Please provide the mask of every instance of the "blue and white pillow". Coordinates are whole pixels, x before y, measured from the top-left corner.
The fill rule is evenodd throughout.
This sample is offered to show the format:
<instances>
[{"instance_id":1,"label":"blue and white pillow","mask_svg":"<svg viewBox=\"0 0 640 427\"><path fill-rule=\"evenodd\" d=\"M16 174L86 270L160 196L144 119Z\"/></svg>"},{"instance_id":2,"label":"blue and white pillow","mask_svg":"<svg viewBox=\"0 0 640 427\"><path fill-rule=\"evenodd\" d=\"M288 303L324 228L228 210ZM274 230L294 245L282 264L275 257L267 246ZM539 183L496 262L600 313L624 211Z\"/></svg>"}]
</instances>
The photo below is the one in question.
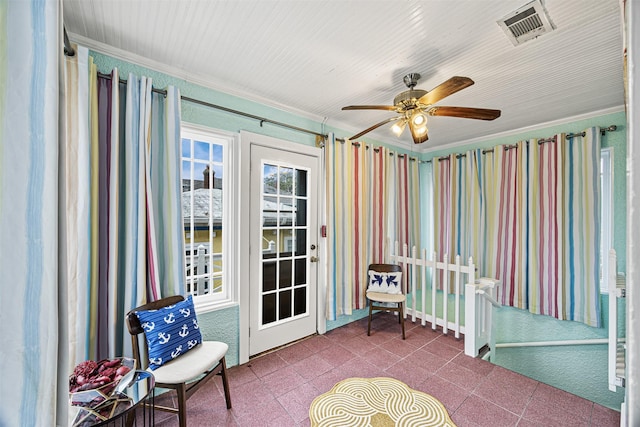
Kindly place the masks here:
<instances>
[{"instance_id":1,"label":"blue and white pillow","mask_svg":"<svg viewBox=\"0 0 640 427\"><path fill-rule=\"evenodd\" d=\"M202 342L202 338L199 328L191 294L185 300L173 305L154 310L137 311L136 314L146 335L149 357L149 368L153 370L189 351Z\"/></svg>"},{"instance_id":2,"label":"blue and white pillow","mask_svg":"<svg viewBox=\"0 0 640 427\"><path fill-rule=\"evenodd\" d=\"M367 291L372 292L395 294L402 294L402 272L389 272L387 273L383 272L369 271L369 283Z\"/></svg>"},{"instance_id":3,"label":"blue and white pillow","mask_svg":"<svg viewBox=\"0 0 640 427\"><path fill-rule=\"evenodd\" d=\"M387 274L386 278L387 288L387 293L392 294L402 294L402 272L391 272Z\"/></svg>"}]
</instances>

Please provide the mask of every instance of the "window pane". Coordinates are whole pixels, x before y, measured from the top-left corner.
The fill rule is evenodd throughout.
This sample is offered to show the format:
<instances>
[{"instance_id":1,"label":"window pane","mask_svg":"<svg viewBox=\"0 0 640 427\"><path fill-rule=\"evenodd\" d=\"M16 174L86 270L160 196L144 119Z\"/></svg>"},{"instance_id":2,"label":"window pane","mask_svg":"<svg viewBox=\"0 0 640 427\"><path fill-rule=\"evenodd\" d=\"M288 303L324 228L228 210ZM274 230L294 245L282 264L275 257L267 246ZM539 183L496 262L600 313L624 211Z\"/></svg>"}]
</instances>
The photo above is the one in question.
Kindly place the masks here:
<instances>
[{"instance_id":1,"label":"window pane","mask_svg":"<svg viewBox=\"0 0 640 427\"><path fill-rule=\"evenodd\" d=\"M263 168L263 192L267 194L277 194L278 174L277 166L265 164Z\"/></svg>"},{"instance_id":2,"label":"window pane","mask_svg":"<svg viewBox=\"0 0 640 427\"><path fill-rule=\"evenodd\" d=\"M295 240L295 256L307 255L307 237L306 239L307 231L304 229L296 229L295 232L296 239Z\"/></svg>"},{"instance_id":3,"label":"window pane","mask_svg":"<svg viewBox=\"0 0 640 427\"><path fill-rule=\"evenodd\" d=\"M192 189L191 174L191 162L189 161L182 161L182 192L189 191Z\"/></svg>"},{"instance_id":4,"label":"window pane","mask_svg":"<svg viewBox=\"0 0 640 427\"><path fill-rule=\"evenodd\" d=\"M223 147L222 145L214 144L213 147L213 161L215 162L222 163L223 161Z\"/></svg>"},{"instance_id":5,"label":"window pane","mask_svg":"<svg viewBox=\"0 0 640 427\"><path fill-rule=\"evenodd\" d=\"M191 140L187 138L182 138L182 156L185 157L191 157Z\"/></svg>"},{"instance_id":6,"label":"window pane","mask_svg":"<svg viewBox=\"0 0 640 427\"><path fill-rule=\"evenodd\" d=\"M292 283L292 260L281 260L280 263L279 289L291 287Z\"/></svg>"},{"instance_id":7,"label":"window pane","mask_svg":"<svg viewBox=\"0 0 640 427\"><path fill-rule=\"evenodd\" d=\"M262 324L264 325L276 321L276 293L271 293L273 294L268 294L263 296L262 301L263 299L262 316Z\"/></svg>"},{"instance_id":8,"label":"window pane","mask_svg":"<svg viewBox=\"0 0 640 427\"><path fill-rule=\"evenodd\" d=\"M296 199L296 226L307 226L307 199Z\"/></svg>"},{"instance_id":9,"label":"window pane","mask_svg":"<svg viewBox=\"0 0 640 427\"><path fill-rule=\"evenodd\" d=\"M280 195L293 195L293 168L281 168L280 173Z\"/></svg>"},{"instance_id":10,"label":"window pane","mask_svg":"<svg viewBox=\"0 0 640 427\"><path fill-rule=\"evenodd\" d=\"M279 224L283 226L285 225L289 226L293 225L293 210L294 212L293 203L293 199L286 197L281 197L280 200L279 211L280 209L279 220Z\"/></svg>"},{"instance_id":11,"label":"window pane","mask_svg":"<svg viewBox=\"0 0 640 427\"><path fill-rule=\"evenodd\" d=\"M292 255L295 242L294 241L293 229L289 228L280 229L279 236L280 234L280 249L279 253L281 258L284 257L291 257Z\"/></svg>"},{"instance_id":12,"label":"window pane","mask_svg":"<svg viewBox=\"0 0 640 427\"><path fill-rule=\"evenodd\" d=\"M282 291L279 295L280 302L279 309L279 320L286 319L291 317L292 307L292 299L291 290Z\"/></svg>"},{"instance_id":13,"label":"window pane","mask_svg":"<svg viewBox=\"0 0 640 427\"><path fill-rule=\"evenodd\" d=\"M263 227L274 227L278 225L277 221L278 215L278 210L277 197L271 196L264 196L262 205L263 215Z\"/></svg>"},{"instance_id":14,"label":"window pane","mask_svg":"<svg viewBox=\"0 0 640 427\"><path fill-rule=\"evenodd\" d=\"M296 190L295 195L298 196L307 196L307 171L301 170L297 170L296 168Z\"/></svg>"},{"instance_id":15,"label":"window pane","mask_svg":"<svg viewBox=\"0 0 640 427\"><path fill-rule=\"evenodd\" d=\"M304 259L296 259L295 262L295 284L296 286L301 285L306 283L306 259L302 258Z\"/></svg>"},{"instance_id":16,"label":"window pane","mask_svg":"<svg viewBox=\"0 0 640 427\"><path fill-rule=\"evenodd\" d=\"M210 160L209 151L210 144L208 142L200 141L194 141L194 159L203 161L207 162Z\"/></svg>"},{"instance_id":17,"label":"window pane","mask_svg":"<svg viewBox=\"0 0 640 427\"><path fill-rule=\"evenodd\" d=\"M264 262L263 265L263 292L272 291L276 289L276 262Z\"/></svg>"},{"instance_id":18,"label":"window pane","mask_svg":"<svg viewBox=\"0 0 640 427\"><path fill-rule=\"evenodd\" d=\"M303 288L298 288L294 290L294 315L298 315L303 314L307 312L306 287L301 287Z\"/></svg>"}]
</instances>

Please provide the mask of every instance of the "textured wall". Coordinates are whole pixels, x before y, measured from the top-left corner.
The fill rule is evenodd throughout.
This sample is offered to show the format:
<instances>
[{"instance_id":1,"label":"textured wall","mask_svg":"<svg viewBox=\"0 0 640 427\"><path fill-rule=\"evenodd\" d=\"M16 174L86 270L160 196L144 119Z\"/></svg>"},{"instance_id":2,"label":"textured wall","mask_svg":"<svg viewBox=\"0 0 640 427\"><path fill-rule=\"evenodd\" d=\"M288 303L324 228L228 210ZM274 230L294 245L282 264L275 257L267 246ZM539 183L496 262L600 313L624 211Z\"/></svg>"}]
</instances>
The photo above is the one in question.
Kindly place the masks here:
<instances>
[{"instance_id":1,"label":"textured wall","mask_svg":"<svg viewBox=\"0 0 640 427\"><path fill-rule=\"evenodd\" d=\"M492 351L491 361L496 364L603 405L618 410L624 397L623 388L615 393L608 390L607 363L607 345L581 345L577 346L542 347L499 348ZM535 315L526 311L504 307L497 310L496 321L496 343L510 342L552 341L578 339L607 338L606 328L593 328L577 322L557 320L548 316ZM608 300L605 295L602 303L606 305Z\"/></svg>"}]
</instances>

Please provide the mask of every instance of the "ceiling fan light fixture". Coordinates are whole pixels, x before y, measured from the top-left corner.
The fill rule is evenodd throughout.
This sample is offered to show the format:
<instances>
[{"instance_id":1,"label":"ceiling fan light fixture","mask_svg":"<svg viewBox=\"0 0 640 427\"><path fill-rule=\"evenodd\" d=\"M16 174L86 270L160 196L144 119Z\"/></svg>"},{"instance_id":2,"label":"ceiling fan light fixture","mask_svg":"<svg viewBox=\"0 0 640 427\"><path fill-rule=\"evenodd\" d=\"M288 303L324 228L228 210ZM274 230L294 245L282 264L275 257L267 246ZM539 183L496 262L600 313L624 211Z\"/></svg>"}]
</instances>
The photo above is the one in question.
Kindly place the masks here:
<instances>
[{"instance_id":1,"label":"ceiling fan light fixture","mask_svg":"<svg viewBox=\"0 0 640 427\"><path fill-rule=\"evenodd\" d=\"M413 114L411 119L414 125L418 127L426 126L427 120L427 118L425 114L420 111Z\"/></svg>"},{"instance_id":2,"label":"ceiling fan light fixture","mask_svg":"<svg viewBox=\"0 0 640 427\"><path fill-rule=\"evenodd\" d=\"M391 127L392 132L397 136L399 137L403 132L407 124L407 121L404 117L403 119L396 121Z\"/></svg>"}]
</instances>

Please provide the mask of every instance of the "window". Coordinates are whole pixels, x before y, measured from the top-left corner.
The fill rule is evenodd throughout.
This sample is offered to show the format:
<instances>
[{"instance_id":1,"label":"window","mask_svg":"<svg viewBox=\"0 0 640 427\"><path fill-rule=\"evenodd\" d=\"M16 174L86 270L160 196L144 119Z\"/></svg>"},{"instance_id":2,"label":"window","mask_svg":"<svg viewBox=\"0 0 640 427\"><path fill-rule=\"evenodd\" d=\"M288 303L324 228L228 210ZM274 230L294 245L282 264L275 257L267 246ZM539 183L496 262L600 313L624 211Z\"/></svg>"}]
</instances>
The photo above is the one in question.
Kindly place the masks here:
<instances>
[{"instance_id":1,"label":"window","mask_svg":"<svg viewBox=\"0 0 640 427\"><path fill-rule=\"evenodd\" d=\"M613 246L613 152L612 148L606 148L601 150L600 184L601 184L601 212L600 267L600 289L601 293L608 293L608 285L607 280L609 272L609 251Z\"/></svg>"},{"instance_id":2,"label":"window","mask_svg":"<svg viewBox=\"0 0 640 427\"><path fill-rule=\"evenodd\" d=\"M232 265L233 250L229 249L232 234L230 192L232 176L230 154L234 137L220 132L183 125L181 132L182 156L181 172L182 176L182 207L184 224L186 282L186 291L194 296L194 301L199 310L203 307L213 308L233 301L233 291L231 275L233 270Z\"/></svg>"}]
</instances>

